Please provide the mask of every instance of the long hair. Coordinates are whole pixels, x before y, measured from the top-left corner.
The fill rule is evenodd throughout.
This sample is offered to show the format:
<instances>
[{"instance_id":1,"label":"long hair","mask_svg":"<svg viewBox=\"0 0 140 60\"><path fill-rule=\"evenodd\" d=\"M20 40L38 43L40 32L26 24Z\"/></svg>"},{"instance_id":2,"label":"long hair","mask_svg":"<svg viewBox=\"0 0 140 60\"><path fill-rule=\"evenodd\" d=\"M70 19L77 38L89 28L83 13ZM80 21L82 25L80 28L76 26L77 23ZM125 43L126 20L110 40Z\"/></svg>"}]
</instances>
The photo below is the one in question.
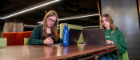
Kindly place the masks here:
<instances>
[{"instance_id":1,"label":"long hair","mask_svg":"<svg viewBox=\"0 0 140 60\"><path fill-rule=\"evenodd\" d=\"M111 34L114 32L115 28L115 24L112 17L108 14L103 14L101 17L101 22L100 20L101 26L100 24L101 28L105 29L107 29L103 26L102 19L104 16L109 23L110 23L110 27L112 30Z\"/></svg>"},{"instance_id":2,"label":"long hair","mask_svg":"<svg viewBox=\"0 0 140 60\"><path fill-rule=\"evenodd\" d=\"M55 11L51 10L45 15L45 16L43 20L43 24L42 33L42 38L47 38L48 36L46 29L47 30L46 26L47 28L47 18L51 16L56 16L56 21L52 27L51 28L51 36L53 36L56 42L58 38L57 34L58 36L58 28L57 30L58 26L58 21L59 23L58 18L59 20L58 15Z\"/></svg>"}]
</instances>

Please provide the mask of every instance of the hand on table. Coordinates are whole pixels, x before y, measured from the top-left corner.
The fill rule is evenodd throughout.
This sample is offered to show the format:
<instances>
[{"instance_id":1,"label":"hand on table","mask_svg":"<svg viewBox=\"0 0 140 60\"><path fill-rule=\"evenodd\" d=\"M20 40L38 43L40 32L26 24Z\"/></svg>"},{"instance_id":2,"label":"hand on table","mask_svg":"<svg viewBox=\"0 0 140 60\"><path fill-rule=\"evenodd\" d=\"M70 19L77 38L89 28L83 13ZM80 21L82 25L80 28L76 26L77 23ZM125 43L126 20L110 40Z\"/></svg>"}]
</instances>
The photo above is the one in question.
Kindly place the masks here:
<instances>
[{"instance_id":1,"label":"hand on table","mask_svg":"<svg viewBox=\"0 0 140 60\"><path fill-rule=\"evenodd\" d=\"M51 35L48 39L47 37L44 41L44 44L53 44L53 40L51 39Z\"/></svg>"},{"instance_id":2,"label":"hand on table","mask_svg":"<svg viewBox=\"0 0 140 60\"><path fill-rule=\"evenodd\" d=\"M106 40L106 43L109 44L114 45L114 42L109 40Z\"/></svg>"}]
</instances>

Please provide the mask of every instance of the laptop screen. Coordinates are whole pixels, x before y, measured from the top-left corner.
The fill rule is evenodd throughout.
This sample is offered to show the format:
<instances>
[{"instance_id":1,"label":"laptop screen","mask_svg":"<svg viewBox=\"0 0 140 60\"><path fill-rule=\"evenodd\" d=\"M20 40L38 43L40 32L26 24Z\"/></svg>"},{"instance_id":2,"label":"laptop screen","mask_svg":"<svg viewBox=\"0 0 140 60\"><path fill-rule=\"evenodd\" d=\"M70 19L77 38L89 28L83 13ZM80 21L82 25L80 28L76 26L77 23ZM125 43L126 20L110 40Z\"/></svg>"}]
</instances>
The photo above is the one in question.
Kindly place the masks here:
<instances>
[{"instance_id":1,"label":"laptop screen","mask_svg":"<svg viewBox=\"0 0 140 60\"><path fill-rule=\"evenodd\" d=\"M74 29L70 29L69 32L69 45L77 44L78 41L81 34L81 30Z\"/></svg>"},{"instance_id":2,"label":"laptop screen","mask_svg":"<svg viewBox=\"0 0 140 60\"><path fill-rule=\"evenodd\" d=\"M84 43L86 44L99 45L106 45L106 42L104 29L85 29L81 32L83 33Z\"/></svg>"}]
</instances>

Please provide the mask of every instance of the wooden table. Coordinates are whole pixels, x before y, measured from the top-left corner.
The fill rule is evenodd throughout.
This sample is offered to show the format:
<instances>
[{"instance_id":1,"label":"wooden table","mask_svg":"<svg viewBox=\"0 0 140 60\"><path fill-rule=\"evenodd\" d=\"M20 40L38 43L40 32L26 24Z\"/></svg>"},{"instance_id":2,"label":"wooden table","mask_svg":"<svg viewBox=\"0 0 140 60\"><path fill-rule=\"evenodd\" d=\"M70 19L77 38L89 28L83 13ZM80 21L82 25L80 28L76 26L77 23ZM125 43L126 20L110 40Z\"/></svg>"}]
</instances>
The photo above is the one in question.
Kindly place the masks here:
<instances>
[{"instance_id":1,"label":"wooden table","mask_svg":"<svg viewBox=\"0 0 140 60\"><path fill-rule=\"evenodd\" d=\"M54 60L61 59L70 58L75 56L82 55L86 54L93 53L109 49L113 48L113 49L118 47L118 45L111 45L107 46L97 45L86 45L81 44L77 45L71 45L67 47L65 46L58 46L52 45L54 46L40 45L35 45L19 46L9 46L5 48L0 48L0 60ZM115 50L118 51L118 50L119 49Z\"/></svg>"}]
</instances>

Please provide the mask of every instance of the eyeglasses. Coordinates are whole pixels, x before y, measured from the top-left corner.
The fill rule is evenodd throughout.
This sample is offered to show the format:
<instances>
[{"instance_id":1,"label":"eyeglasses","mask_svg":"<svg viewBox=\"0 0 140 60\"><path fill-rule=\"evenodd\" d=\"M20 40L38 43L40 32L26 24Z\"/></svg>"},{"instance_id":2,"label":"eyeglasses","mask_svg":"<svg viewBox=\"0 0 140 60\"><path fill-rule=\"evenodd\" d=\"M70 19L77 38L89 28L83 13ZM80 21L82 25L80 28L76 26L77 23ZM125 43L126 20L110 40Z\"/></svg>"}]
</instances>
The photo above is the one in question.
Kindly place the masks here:
<instances>
[{"instance_id":1,"label":"eyeglasses","mask_svg":"<svg viewBox=\"0 0 140 60\"><path fill-rule=\"evenodd\" d=\"M48 18L50 22L56 23L55 22L57 21L51 20L53 19Z\"/></svg>"}]
</instances>

